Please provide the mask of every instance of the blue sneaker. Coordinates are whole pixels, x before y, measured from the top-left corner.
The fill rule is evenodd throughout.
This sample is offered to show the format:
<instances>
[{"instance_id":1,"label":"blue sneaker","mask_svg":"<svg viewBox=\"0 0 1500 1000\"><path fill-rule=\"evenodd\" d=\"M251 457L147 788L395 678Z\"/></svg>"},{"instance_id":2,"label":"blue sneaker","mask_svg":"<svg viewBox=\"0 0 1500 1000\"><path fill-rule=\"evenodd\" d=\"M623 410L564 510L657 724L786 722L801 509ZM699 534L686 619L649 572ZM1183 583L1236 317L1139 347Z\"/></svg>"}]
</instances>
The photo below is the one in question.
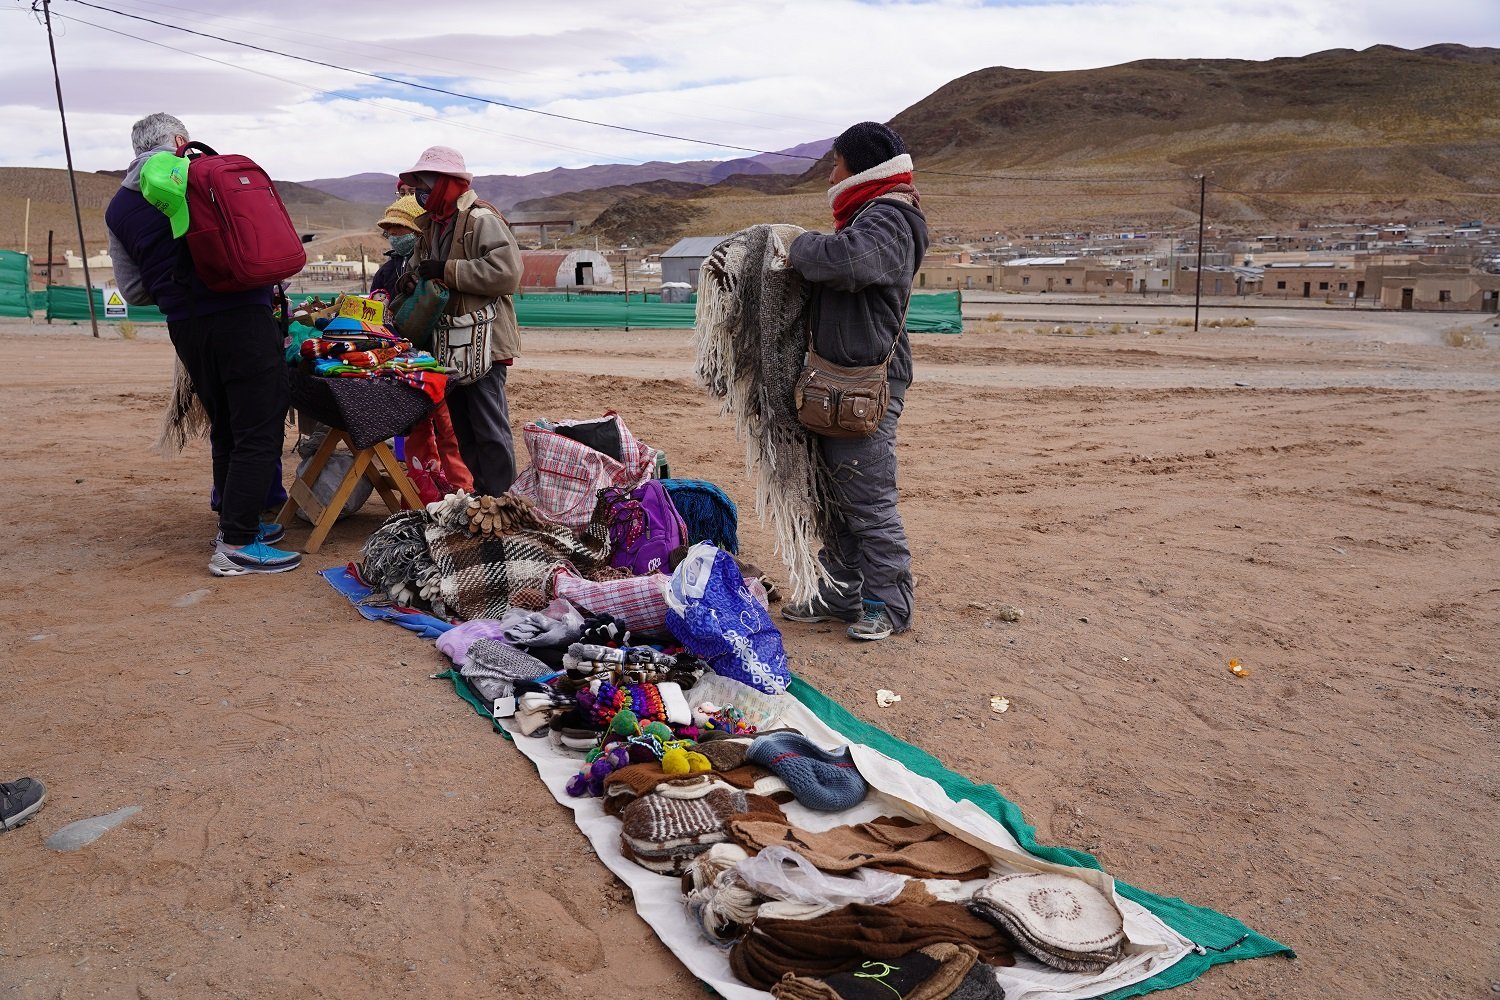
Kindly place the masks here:
<instances>
[{"instance_id":1,"label":"blue sneaker","mask_svg":"<svg viewBox=\"0 0 1500 1000\"><path fill-rule=\"evenodd\" d=\"M887 613L885 603L878 601L864 600L862 604L863 612L862 617L848 628L847 633L851 638L866 640L881 640L890 636L894 630L893 624Z\"/></svg>"},{"instance_id":2,"label":"blue sneaker","mask_svg":"<svg viewBox=\"0 0 1500 1000\"><path fill-rule=\"evenodd\" d=\"M208 567L211 574L221 577L235 576L256 573L279 573L296 569L302 560L299 553L277 549L258 541L240 548L219 545Z\"/></svg>"},{"instance_id":3,"label":"blue sneaker","mask_svg":"<svg viewBox=\"0 0 1500 1000\"><path fill-rule=\"evenodd\" d=\"M273 545L283 539L285 535L285 528L277 522L267 522L261 521L259 525L257 536L255 541L269 545ZM223 541L223 534L220 530L215 536L211 546L217 548Z\"/></svg>"}]
</instances>

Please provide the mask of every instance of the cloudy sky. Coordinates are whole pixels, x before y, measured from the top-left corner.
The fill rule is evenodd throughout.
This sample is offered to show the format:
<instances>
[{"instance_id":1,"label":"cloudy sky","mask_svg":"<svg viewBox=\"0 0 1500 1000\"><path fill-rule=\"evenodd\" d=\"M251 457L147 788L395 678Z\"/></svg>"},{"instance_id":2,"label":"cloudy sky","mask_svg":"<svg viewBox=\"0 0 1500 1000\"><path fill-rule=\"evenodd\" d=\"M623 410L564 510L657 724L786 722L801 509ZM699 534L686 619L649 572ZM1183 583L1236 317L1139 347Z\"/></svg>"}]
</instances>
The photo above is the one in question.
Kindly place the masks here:
<instances>
[{"instance_id":1,"label":"cloudy sky","mask_svg":"<svg viewBox=\"0 0 1500 1000\"><path fill-rule=\"evenodd\" d=\"M444 143L461 149L474 173L521 173L594 163L727 158L745 154L728 146L772 151L835 135L854 120L886 120L959 75L994 65L1044 70L1084 69L1146 58L1269 58L1383 43L1415 48L1441 41L1500 47L1496 0L1400 0L1208 2L1204 0L856 0L620 2L613 0L444 0L430 3L189 0L52 0L56 42L75 165L84 171L120 167L129 159L129 126L142 113L170 109L201 139L221 150L252 154L274 177L296 180L405 169L425 145ZM29 0L0 0L0 166L65 166L45 31ZM483 99L467 100L285 57L278 52ZM189 29L271 51L261 51L176 30ZM664 139L567 118L674 136Z\"/></svg>"}]
</instances>

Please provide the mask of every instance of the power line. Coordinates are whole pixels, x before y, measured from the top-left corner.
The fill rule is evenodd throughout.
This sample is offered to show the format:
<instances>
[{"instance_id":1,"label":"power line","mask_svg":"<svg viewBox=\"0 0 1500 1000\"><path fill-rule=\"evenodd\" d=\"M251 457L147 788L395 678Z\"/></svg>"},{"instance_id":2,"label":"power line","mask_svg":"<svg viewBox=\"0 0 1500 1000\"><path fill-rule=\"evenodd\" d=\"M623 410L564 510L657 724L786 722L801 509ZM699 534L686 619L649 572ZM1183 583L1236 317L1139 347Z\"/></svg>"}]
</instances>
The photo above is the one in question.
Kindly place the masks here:
<instances>
[{"instance_id":1,"label":"power line","mask_svg":"<svg viewBox=\"0 0 1500 1000\"><path fill-rule=\"evenodd\" d=\"M329 69L464 100L601 128L760 155L770 155L816 163L823 158L736 145L632 127L532 108L360 69L286 52L169 23L82 0L71 0L82 6L263 53L303 62ZM980 180L1007 180L1043 183L1126 183L1156 181L1181 181L1183 177L1176 175L1107 178L1043 176L1035 177L1001 174L981 174L924 169L923 175Z\"/></svg>"},{"instance_id":2,"label":"power line","mask_svg":"<svg viewBox=\"0 0 1500 1000\"><path fill-rule=\"evenodd\" d=\"M54 18L94 28L98 30L163 48L229 68L238 70L334 98L364 104L377 109L405 116L418 118L469 131L576 152L615 158L615 154L485 128L456 121L436 115L382 104L374 100L328 90L310 84L170 45L166 43L95 23L72 15L57 14Z\"/></svg>"},{"instance_id":3,"label":"power line","mask_svg":"<svg viewBox=\"0 0 1500 1000\"><path fill-rule=\"evenodd\" d=\"M164 22L140 15L128 13L82 0L71 0L83 6L205 38L322 67L455 98L529 113L560 120L657 138L661 138L762 155L774 155L814 161L818 158L799 154L789 154L659 132L571 116L463 93L427 84L343 66L334 63L293 54Z\"/></svg>"},{"instance_id":4,"label":"power line","mask_svg":"<svg viewBox=\"0 0 1500 1000\"><path fill-rule=\"evenodd\" d=\"M317 40L319 48L326 51L340 46L347 52L350 47L379 50L401 56L418 56L426 58L430 67L432 60L439 60L445 65L471 66L487 72L498 69L515 75L541 78L545 75L529 70L468 60L445 54L439 55L410 48L348 38L340 39L335 42L321 38ZM212 14L211 19L233 22L267 30L248 32L253 35L269 38L281 38L285 36L284 26L225 14ZM836 124L822 120L717 104L709 105L733 111L835 128ZM131 0L126 9L143 6L203 18L204 12L156 0ZM674 110L675 115L722 124L739 125L770 131L771 126L691 114ZM496 80L475 76L485 82L499 84Z\"/></svg>"}]
</instances>

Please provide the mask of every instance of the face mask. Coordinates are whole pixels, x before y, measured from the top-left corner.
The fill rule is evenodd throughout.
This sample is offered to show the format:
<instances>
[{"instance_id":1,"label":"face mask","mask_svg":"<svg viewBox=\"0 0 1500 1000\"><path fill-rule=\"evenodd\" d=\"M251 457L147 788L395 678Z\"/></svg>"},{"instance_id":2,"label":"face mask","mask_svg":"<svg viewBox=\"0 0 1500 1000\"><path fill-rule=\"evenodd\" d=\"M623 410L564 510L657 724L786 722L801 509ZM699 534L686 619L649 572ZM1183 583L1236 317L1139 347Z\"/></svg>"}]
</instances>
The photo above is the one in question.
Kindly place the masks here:
<instances>
[{"instance_id":1,"label":"face mask","mask_svg":"<svg viewBox=\"0 0 1500 1000\"><path fill-rule=\"evenodd\" d=\"M430 194L430 190L424 190L420 189L415 191L414 196L419 205L420 206L425 208Z\"/></svg>"},{"instance_id":2,"label":"face mask","mask_svg":"<svg viewBox=\"0 0 1500 1000\"><path fill-rule=\"evenodd\" d=\"M414 252L419 234L411 233L387 237L392 251L399 256L408 257Z\"/></svg>"}]
</instances>

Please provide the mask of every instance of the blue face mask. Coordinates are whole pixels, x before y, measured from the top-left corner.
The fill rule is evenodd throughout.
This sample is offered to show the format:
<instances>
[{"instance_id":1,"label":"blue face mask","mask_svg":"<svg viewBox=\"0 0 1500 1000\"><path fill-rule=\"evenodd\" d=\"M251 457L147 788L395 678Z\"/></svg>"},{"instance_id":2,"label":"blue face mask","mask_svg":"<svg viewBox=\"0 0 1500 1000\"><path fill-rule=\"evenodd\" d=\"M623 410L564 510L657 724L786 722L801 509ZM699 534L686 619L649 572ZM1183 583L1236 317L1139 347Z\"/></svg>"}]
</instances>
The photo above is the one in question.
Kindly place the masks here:
<instances>
[{"instance_id":1,"label":"blue face mask","mask_svg":"<svg viewBox=\"0 0 1500 1000\"><path fill-rule=\"evenodd\" d=\"M414 251L418 240L418 234L410 233L391 236L388 239L391 249L396 255L403 257L410 257Z\"/></svg>"},{"instance_id":2,"label":"blue face mask","mask_svg":"<svg viewBox=\"0 0 1500 1000\"><path fill-rule=\"evenodd\" d=\"M414 196L419 205L425 208L430 194L430 190L419 189L414 192Z\"/></svg>"}]
</instances>

